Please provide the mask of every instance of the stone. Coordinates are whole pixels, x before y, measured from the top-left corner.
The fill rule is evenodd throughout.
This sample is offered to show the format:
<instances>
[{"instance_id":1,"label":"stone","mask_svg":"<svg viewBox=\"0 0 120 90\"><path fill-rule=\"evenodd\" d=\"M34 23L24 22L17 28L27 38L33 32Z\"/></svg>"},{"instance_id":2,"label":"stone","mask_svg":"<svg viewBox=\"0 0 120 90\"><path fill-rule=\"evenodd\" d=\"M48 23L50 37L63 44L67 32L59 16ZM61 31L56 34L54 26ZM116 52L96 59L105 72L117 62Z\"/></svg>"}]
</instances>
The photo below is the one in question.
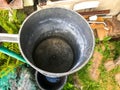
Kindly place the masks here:
<instances>
[{"instance_id":1,"label":"stone","mask_svg":"<svg viewBox=\"0 0 120 90\"><path fill-rule=\"evenodd\" d=\"M119 86L120 86L120 73L118 73L115 75L115 79Z\"/></svg>"},{"instance_id":2,"label":"stone","mask_svg":"<svg viewBox=\"0 0 120 90\"><path fill-rule=\"evenodd\" d=\"M99 75L100 73L98 69L94 69L92 72L92 69L90 75L91 73L90 77L94 80L97 81L99 77Z\"/></svg>"},{"instance_id":3,"label":"stone","mask_svg":"<svg viewBox=\"0 0 120 90\"><path fill-rule=\"evenodd\" d=\"M120 65L120 55L115 61L115 65Z\"/></svg>"},{"instance_id":4,"label":"stone","mask_svg":"<svg viewBox=\"0 0 120 90\"><path fill-rule=\"evenodd\" d=\"M106 69L108 71L110 71L114 69L115 68L115 64L113 60L111 60L104 63L105 70Z\"/></svg>"},{"instance_id":5,"label":"stone","mask_svg":"<svg viewBox=\"0 0 120 90\"><path fill-rule=\"evenodd\" d=\"M90 76L93 80L97 80L99 77L100 72L99 71L98 69L101 63L103 56L100 52L96 51L95 51L93 55L92 63L93 63L90 69L90 73L89 71L90 75Z\"/></svg>"}]
</instances>

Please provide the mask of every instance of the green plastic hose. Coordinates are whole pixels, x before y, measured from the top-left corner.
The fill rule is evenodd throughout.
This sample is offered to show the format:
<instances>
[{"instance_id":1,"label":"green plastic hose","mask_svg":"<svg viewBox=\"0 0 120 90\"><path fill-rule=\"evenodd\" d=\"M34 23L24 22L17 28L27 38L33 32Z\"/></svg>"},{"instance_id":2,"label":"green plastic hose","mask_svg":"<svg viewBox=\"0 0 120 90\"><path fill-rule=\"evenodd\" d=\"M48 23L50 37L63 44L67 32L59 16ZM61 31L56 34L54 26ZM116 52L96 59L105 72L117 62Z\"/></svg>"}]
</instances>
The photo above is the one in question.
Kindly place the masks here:
<instances>
[{"instance_id":1,"label":"green plastic hose","mask_svg":"<svg viewBox=\"0 0 120 90\"><path fill-rule=\"evenodd\" d=\"M4 53L5 54L17 59L18 60L23 61L21 62L27 63L24 58L20 55L10 50L3 46L0 46L0 52Z\"/></svg>"}]
</instances>

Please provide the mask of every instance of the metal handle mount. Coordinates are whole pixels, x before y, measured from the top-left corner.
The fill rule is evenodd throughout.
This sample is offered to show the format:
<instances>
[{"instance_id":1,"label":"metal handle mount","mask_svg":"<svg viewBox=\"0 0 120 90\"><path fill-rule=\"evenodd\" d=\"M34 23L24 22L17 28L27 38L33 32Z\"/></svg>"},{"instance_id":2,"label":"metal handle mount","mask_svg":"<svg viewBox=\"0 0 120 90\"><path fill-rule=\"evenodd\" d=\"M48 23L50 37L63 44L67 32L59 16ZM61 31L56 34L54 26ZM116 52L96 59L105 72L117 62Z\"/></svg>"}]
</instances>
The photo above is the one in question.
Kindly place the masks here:
<instances>
[{"instance_id":1,"label":"metal handle mount","mask_svg":"<svg viewBox=\"0 0 120 90\"><path fill-rule=\"evenodd\" d=\"M18 43L18 34L10 34L4 33L0 33L0 42L9 42Z\"/></svg>"}]
</instances>

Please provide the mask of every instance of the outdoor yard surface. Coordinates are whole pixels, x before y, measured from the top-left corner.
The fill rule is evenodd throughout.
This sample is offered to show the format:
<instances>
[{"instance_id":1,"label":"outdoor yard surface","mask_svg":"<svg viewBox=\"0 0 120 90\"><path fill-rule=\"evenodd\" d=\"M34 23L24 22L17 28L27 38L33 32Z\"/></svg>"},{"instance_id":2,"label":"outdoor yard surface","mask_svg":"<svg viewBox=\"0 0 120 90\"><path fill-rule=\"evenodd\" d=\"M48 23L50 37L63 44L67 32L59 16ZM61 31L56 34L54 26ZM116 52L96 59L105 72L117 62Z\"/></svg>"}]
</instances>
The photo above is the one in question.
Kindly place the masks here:
<instances>
[{"instance_id":1,"label":"outdoor yard surface","mask_svg":"<svg viewBox=\"0 0 120 90\"><path fill-rule=\"evenodd\" d=\"M120 40L112 40L111 37L106 37L101 41L96 38L96 43L94 52L92 57L88 63L88 64L83 67L82 69L77 72L73 74L68 76L68 80L66 84L63 89L64 90L120 90ZM23 82L21 77L22 73L26 74L26 73L31 71L31 68L23 63L13 58L2 53L0 53L0 90L18 90L18 86L22 88L23 87L22 82ZM5 29L5 32L10 33L18 33L20 26L25 18L26 18L26 14L23 13L25 12L15 10L11 11L12 15L10 18L9 15L10 12L2 10L0 12L0 24L1 30ZM13 51L14 51L19 54L20 54L20 52L17 44L9 43L3 43L0 45L2 45ZM30 86L28 87L35 87L28 90L39 90L35 82L34 77L34 73L28 73L33 76L27 78L30 78L31 83L35 83L33 84L29 84ZM15 83L10 83L10 81L12 78L12 82L17 82ZM24 79L27 77L23 77ZM25 69L20 69L23 68ZM29 89L24 89L27 90Z\"/></svg>"}]
</instances>

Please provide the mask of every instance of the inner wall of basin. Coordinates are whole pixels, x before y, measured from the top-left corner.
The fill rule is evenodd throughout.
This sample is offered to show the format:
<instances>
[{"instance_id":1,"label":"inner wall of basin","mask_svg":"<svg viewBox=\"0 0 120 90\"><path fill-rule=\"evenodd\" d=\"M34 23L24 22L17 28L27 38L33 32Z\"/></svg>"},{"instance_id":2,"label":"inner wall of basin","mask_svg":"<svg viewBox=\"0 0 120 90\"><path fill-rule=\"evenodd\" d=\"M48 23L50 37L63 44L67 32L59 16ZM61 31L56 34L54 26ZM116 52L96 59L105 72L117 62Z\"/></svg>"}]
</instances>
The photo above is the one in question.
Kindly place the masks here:
<instances>
[{"instance_id":1,"label":"inner wall of basin","mask_svg":"<svg viewBox=\"0 0 120 90\"><path fill-rule=\"evenodd\" d=\"M78 61L78 58L76 57L80 57L80 49L76 43L75 36L74 36L69 32L63 32L63 30L52 30L50 31L49 31L40 35L39 39L36 41L36 45L34 47L32 57L33 55L33 61L37 67L45 71L51 72L54 73L61 73L66 72L70 70L75 66Z\"/></svg>"}]
</instances>

